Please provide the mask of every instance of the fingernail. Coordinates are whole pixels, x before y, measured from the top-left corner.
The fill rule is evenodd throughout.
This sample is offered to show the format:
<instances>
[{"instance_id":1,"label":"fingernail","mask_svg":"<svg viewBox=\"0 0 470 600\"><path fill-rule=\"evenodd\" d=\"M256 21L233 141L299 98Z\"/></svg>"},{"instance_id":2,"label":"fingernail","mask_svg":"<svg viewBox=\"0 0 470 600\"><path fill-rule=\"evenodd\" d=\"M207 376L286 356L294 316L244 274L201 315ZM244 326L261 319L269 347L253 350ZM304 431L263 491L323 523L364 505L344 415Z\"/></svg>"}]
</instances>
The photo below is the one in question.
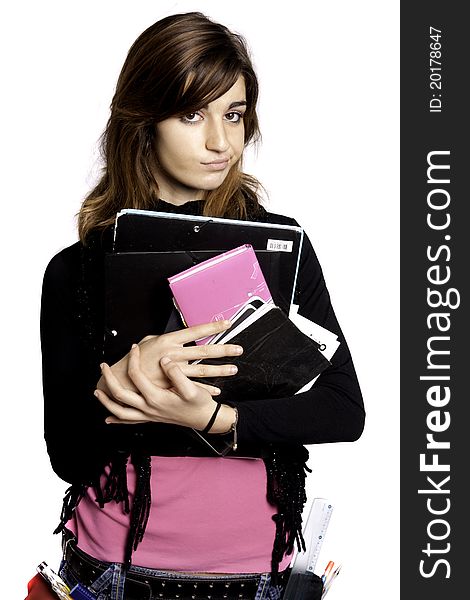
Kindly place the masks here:
<instances>
[{"instance_id":1,"label":"fingernail","mask_svg":"<svg viewBox=\"0 0 470 600\"><path fill-rule=\"evenodd\" d=\"M224 320L223 323L224 326L229 327L231 326L231 321L229 320Z\"/></svg>"},{"instance_id":2,"label":"fingernail","mask_svg":"<svg viewBox=\"0 0 470 600\"><path fill-rule=\"evenodd\" d=\"M231 365L229 368L230 373L234 374L237 373L238 369L235 365Z\"/></svg>"},{"instance_id":3,"label":"fingernail","mask_svg":"<svg viewBox=\"0 0 470 600\"><path fill-rule=\"evenodd\" d=\"M97 389L96 391L95 389L94 394L96 397L99 397L99 393Z\"/></svg>"},{"instance_id":4,"label":"fingernail","mask_svg":"<svg viewBox=\"0 0 470 600\"><path fill-rule=\"evenodd\" d=\"M131 349L133 349L137 347L137 344L133 343L135 344L132 344Z\"/></svg>"},{"instance_id":5,"label":"fingernail","mask_svg":"<svg viewBox=\"0 0 470 600\"><path fill-rule=\"evenodd\" d=\"M106 419L105 418L105 423L108 424L112 423L111 422L110 420Z\"/></svg>"},{"instance_id":6,"label":"fingernail","mask_svg":"<svg viewBox=\"0 0 470 600\"><path fill-rule=\"evenodd\" d=\"M221 389L217 388L215 388L214 391L214 395L218 395L221 394Z\"/></svg>"},{"instance_id":7,"label":"fingernail","mask_svg":"<svg viewBox=\"0 0 470 600\"><path fill-rule=\"evenodd\" d=\"M239 346L236 346L235 351L238 354L242 354L243 352L243 347Z\"/></svg>"},{"instance_id":8,"label":"fingernail","mask_svg":"<svg viewBox=\"0 0 470 600\"><path fill-rule=\"evenodd\" d=\"M166 364L170 363L171 359L168 357L166 356L162 358L160 362L161 362L162 365L166 365Z\"/></svg>"},{"instance_id":9,"label":"fingernail","mask_svg":"<svg viewBox=\"0 0 470 600\"><path fill-rule=\"evenodd\" d=\"M103 370L105 363L101 363L100 365L100 369Z\"/></svg>"}]
</instances>

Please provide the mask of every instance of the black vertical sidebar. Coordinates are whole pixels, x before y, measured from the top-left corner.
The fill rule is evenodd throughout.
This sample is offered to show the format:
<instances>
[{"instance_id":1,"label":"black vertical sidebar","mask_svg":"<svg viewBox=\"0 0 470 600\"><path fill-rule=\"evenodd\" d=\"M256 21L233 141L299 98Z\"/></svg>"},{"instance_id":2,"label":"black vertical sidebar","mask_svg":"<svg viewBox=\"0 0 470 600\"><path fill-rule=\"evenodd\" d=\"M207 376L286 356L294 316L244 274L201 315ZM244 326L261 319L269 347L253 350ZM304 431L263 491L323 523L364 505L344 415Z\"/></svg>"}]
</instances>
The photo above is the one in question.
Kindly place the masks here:
<instances>
[{"instance_id":1,"label":"black vertical sidebar","mask_svg":"<svg viewBox=\"0 0 470 600\"><path fill-rule=\"evenodd\" d=\"M470 314L468 307L470 270L470 194L469 190L470 164L469 92L470 26L464 15L465 3L429 1L401 2L401 216L401 410L400 567L402 600L470 598L470 496L468 492L470 477Z\"/></svg>"}]
</instances>

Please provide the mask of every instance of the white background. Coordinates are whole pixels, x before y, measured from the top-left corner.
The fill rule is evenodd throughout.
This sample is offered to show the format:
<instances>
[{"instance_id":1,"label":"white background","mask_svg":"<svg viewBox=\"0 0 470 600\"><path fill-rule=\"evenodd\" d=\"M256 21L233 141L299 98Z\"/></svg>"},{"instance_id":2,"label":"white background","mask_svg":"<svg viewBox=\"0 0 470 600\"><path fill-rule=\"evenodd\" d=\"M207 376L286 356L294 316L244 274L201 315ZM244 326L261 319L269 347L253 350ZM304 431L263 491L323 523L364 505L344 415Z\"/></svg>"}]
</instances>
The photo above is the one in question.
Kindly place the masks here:
<instances>
[{"instance_id":1,"label":"white background","mask_svg":"<svg viewBox=\"0 0 470 600\"><path fill-rule=\"evenodd\" d=\"M12 2L1 17L2 95L2 175L1 264L2 282L1 337L3 346L1 431L3 479L1 502L3 566L1 597L22 600L37 564L44 559L57 570L60 552L58 536L53 536L66 484L52 474L42 436L42 396L38 321L42 275L50 257L76 240L74 215L97 174L96 144L105 124L115 82L130 44L146 27L167 14L197 9L247 37L262 88L259 109L263 141L257 153L250 152L244 168L258 177L270 193L267 209L295 217L307 231L317 252L340 324L349 343L363 392L367 413L366 430L358 442L311 446L308 494L328 498L335 506L317 568L319 575L329 558L344 565L328 599L389 600L398 598L399 457L398 268L399 251L398 132L398 1L270 2L111 1L49 2ZM63 423L70 431L70 443L85 443L71 423Z\"/></svg>"}]
</instances>

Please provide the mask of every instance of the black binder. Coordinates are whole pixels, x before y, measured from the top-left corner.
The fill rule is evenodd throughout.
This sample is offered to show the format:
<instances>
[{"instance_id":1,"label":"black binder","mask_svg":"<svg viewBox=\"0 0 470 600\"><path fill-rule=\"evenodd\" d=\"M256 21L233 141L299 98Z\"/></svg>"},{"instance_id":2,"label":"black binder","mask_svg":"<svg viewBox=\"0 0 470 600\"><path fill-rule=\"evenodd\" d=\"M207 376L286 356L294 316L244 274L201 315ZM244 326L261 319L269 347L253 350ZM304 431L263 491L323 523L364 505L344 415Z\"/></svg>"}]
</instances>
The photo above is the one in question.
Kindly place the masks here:
<instances>
[{"instance_id":1,"label":"black binder","mask_svg":"<svg viewBox=\"0 0 470 600\"><path fill-rule=\"evenodd\" d=\"M105 357L108 362L115 362L128 352L132 343L137 342L146 335L160 334L167 330L169 321L174 317L173 301L167 278L206 259L245 243L252 244L275 303L287 314L293 297L299 262L303 231L300 227L167 213L136 210L124 210L116 216L113 251L105 257Z\"/></svg>"},{"instance_id":2,"label":"black binder","mask_svg":"<svg viewBox=\"0 0 470 600\"><path fill-rule=\"evenodd\" d=\"M113 250L117 252L192 250L212 250L225 251L249 242L255 250L264 250L282 253L289 274L296 265L303 236L302 227L296 226L200 216L131 209L119 211L116 217Z\"/></svg>"},{"instance_id":3,"label":"black binder","mask_svg":"<svg viewBox=\"0 0 470 600\"><path fill-rule=\"evenodd\" d=\"M167 278L181 271L218 254L218 251L177 251L173 252L131 252L106 254L105 261L105 355L107 361L114 362L118 360L129 351L132 344L138 342L147 335L155 335L184 326L174 307L172 295ZM279 292L278 282L280 273L279 256L275 253L264 251L257 251L257 257L268 285L272 291L274 302L288 310L288 306ZM169 325L170 317L174 322L174 326Z\"/></svg>"}]
</instances>

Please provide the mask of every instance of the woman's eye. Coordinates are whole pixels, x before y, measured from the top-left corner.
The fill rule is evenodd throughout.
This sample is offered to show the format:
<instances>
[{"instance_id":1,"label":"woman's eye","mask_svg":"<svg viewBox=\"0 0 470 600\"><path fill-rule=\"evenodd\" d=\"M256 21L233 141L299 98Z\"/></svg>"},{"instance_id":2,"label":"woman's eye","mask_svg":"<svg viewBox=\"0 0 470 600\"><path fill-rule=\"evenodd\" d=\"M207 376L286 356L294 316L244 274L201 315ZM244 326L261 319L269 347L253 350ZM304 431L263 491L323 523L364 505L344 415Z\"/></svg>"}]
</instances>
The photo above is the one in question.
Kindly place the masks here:
<instances>
[{"instance_id":1,"label":"woman's eye","mask_svg":"<svg viewBox=\"0 0 470 600\"><path fill-rule=\"evenodd\" d=\"M226 114L226 119L231 122L236 123L240 122L243 117L243 116L241 113L237 112L231 112Z\"/></svg>"},{"instance_id":2,"label":"woman's eye","mask_svg":"<svg viewBox=\"0 0 470 600\"><path fill-rule=\"evenodd\" d=\"M188 114L183 116L182 119L184 122L191 123L195 123L201 120L203 118L198 114L200 113L193 112L192 113L188 113Z\"/></svg>"}]
</instances>

